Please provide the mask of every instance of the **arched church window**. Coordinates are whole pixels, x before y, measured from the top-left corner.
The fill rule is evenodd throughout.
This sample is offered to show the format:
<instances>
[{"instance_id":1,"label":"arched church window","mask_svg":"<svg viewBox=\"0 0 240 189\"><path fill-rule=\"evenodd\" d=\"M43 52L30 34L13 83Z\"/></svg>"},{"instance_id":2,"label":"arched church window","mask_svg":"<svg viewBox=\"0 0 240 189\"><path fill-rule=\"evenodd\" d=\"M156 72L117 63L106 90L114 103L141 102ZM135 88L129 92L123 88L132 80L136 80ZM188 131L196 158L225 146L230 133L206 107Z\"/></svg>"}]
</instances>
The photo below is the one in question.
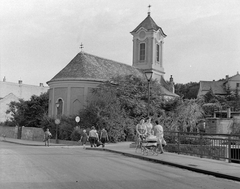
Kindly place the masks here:
<instances>
[{"instance_id":1,"label":"arched church window","mask_svg":"<svg viewBox=\"0 0 240 189\"><path fill-rule=\"evenodd\" d=\"M145 59L145 43L141 43L140 46L140 61L144 61Z\"/></svg>"},{"instance_id":2,"label":"arched church window","mask_svg":"<svg viewBox=\"0 0 240 189\"><path fill-rule=\"evenodd\" d=\"M74 115L78 115L78 113L81 107L81 102L77 99L73 101L72 108L72 114Z\"/></svg>"},{"instance_id":3,"label":"arched church window","mask_svg":"<svg viewBox=\"0 0 240 189\"><path fill-rule=\"evenodd\" d=\"M159 49L159 44L157 44L156 49L156 59L158 63L159 61L159 52L160 54L159 50L160 48Z\"/></svg>"},{"instance_id":4,"label":"arched church window","mask_svg":"<svg viewBox=\"0 0 240 189\"><path fill-rule=\"evenodd\" d=\"M62 99L58 99L56 103L57 115L58 116L64 115L63 114L63 100Z\"/></svg>"}]
</instances>

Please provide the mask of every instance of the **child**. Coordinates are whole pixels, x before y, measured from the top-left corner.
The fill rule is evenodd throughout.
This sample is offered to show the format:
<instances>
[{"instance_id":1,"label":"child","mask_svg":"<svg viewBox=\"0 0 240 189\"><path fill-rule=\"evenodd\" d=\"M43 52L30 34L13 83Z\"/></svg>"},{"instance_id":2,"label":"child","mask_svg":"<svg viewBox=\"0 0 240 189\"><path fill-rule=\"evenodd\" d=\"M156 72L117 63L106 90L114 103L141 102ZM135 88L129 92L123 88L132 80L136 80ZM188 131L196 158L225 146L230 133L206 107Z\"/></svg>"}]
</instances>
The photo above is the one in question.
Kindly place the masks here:
<instances>
[{"instance_id":1,"label":"child","mask_svg":"<svg viewBox=\"0 0 240 189\"><path fill-rule=\"evenodd\" d=\"M44 138L45 146L49 146L50 142L50 137L51 139L52 135L49 130L50 129L47 129L44 134Z\"/></svg>"},{"instance_id":2,"label":"child","mask_svg":"<svg viewBox=\"0 0 240 189\"><path fill-rule=\"evenodd\" d=\"M82 141L83 149L86 149L86 143L88 139L88 136L85 129L84 129L80 139L79 141Z\"/></svg>"}]
</instances>

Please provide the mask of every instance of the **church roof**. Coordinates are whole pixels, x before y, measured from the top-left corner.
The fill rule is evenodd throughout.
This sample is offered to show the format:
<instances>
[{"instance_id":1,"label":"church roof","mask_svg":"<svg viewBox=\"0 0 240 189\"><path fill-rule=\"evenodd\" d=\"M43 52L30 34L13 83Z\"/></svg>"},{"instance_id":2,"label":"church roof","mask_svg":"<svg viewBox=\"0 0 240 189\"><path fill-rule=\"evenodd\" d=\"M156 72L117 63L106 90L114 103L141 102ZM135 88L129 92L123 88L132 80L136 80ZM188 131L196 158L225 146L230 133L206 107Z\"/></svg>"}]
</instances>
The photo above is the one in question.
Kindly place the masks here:
<instances>
[{"instance_id":1,"label":"church roof","mask_svg":"<svg viewBox=\"0 0 240 189\"><path fill-rule=\"evenodd\" d=\"M100 81L104 81L108 80L113 77L120 75L134 75L138 77L145 77L143 72L140 70L129 65L103 58L83 52L80 52L71 60L69 64L68 64L57 74L49 81L47 83L55 81L70 81L77 80ZM178 96L175 94L170 92L169 89L170 90L168 85L162 76L161 77L160 81L161 87L161 94L163 95L174 96Z\"/></svg>"},{"instance_id":2,"label":"church roof","mask_svg":"<svg viewBox=\"0 0 240 189\"><path fill-rule=\"evenodd\" d=\"M143 28L147 30L148 31L154 30L156 31L160 29L164 37L168 36L165 34L164 33L161 27L159 27L151 17L149 13L148 16L134 29L131 33L137 32L140 28Z\"/></svg>"},{"instance_id":3,"label":"church roof","mask_svg":"<svg viewBox=\"0 0 240 189\"><path fill-rule=\"evenodd\" d=\"M80 52L71 60L69 64L65 67L56 75L49 81L48 82L63 80L74 80L74 79L102 81L107 80L115 76L120 75L129 75L142 76L143 75L141 71L129 65L103 58L83 52Z\"/></svg>"},{"instance_id":4,"label":"church roof","mask_svg":"<svg viewBox=\"0 0 240 189\"><path fill-rule=\"evenodd\" d=\"M179 97L179 95L178 95L169 91L171 91L171 89L169 85L165 80L163 77L164 76L161 76L160 83L161 86L160 89L161 94L169 96Z\"/></svg>"}]
</instances>

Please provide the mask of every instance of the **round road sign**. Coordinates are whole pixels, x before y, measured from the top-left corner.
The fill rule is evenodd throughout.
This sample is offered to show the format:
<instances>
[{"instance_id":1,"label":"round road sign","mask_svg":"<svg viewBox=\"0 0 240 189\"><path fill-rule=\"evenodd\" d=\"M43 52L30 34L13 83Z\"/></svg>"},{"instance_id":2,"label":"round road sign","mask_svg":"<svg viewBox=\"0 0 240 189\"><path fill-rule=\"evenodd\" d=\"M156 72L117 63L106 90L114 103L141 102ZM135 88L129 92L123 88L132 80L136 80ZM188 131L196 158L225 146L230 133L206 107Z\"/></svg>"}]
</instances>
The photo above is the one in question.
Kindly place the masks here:
<instances>
[{"instance_id":1,"label":"round road sign","mask_svg":"<svg viewBox=\"0 0 240 189\"><path fill-rule=\"evenodd\" d=\"M55 119L55 124L58 124L56 125L60 124L60 119L56 118L58 119Z\"/></svg>"},{"instance_id":2,"label":"round road sign","mask_svg":"<svg viewBox=\"0 0 240 189\"><path fill-rule=\"evenodd\" d=\"M78 116L76 116L75 120L77 123L80 122L80 117Z\"/></svg>"}]
</instances>

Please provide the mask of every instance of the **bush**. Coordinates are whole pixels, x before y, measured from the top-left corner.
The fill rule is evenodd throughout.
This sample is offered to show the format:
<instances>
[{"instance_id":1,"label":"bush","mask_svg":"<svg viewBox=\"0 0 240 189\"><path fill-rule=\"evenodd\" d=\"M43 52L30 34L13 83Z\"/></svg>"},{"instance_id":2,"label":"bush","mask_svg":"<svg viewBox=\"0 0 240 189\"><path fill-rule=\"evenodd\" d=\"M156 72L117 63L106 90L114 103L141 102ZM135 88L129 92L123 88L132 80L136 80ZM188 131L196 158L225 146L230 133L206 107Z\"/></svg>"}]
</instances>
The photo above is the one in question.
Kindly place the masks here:
<instances>
[{"instance_id":1,"label":"bush","mask_svg":"<svg viewBox=\"0 0 240 189\"><path fill-rule=\"evenodd\" d=\"M220 147L216 146L202 145L203 146L197 145L191 145L183 144L185 145L180 145L180 154L187 154L196 155L200 156L200 155L213 158L213 159L217 159L224 158L227 149L225 148ZM169 152L178 153L178 145L176 144L168 144L164 149Z\"/></svg>"},{"instance_id":2,"label":"bush","mask_svg":"<svg viewBox=\"0 0 240 189\"><path fill-rule=\"evenodd\" d=\"M74 141L79 141L81 137L82 132L83 131L78 128L77 128L73 130L70 136L71 140Z\"/></svg>"}]
</instances>

